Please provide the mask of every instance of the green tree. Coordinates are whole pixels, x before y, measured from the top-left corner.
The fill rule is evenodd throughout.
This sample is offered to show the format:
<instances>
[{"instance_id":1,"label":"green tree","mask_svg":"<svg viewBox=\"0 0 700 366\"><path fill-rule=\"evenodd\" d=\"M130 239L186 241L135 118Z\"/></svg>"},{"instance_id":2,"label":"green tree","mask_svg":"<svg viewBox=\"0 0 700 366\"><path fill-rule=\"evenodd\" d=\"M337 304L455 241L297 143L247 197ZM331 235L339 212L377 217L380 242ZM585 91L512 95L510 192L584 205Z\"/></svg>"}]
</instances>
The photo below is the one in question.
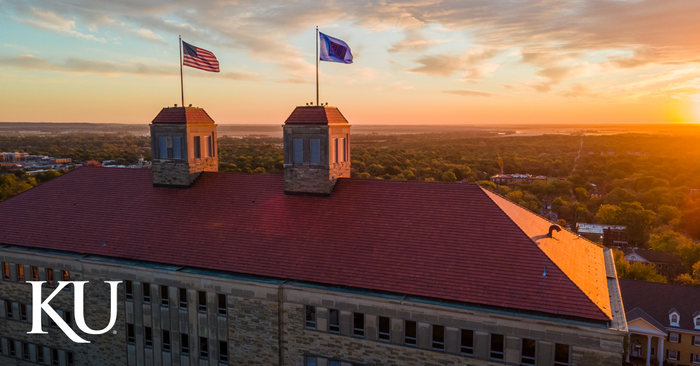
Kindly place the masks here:
<instances>
[{"instance_id":1,"label":"green tree","mask_svg":"<svg viewBox=\"0 0 700 366\"><path fill-rule=\"evenodd\" d=\"M653 282L667 283L667 278L659 274L654 267L639 262L635 262L630 265L628 261L624 259L624 253L615 249L614 254L614 260L618 277L627 279L638 280Z\"/></svg>"},{"instance_id":2,"label":"green tree","mask_svg":"<svg viewBox=\"0 0 700 366\"><path fill-rule=\"evenodd\" d=\"M589 220L590 213L585 205L579 202L575 202L568 206L570 214L573 218L572 225L574 225L579 222L584 222Z\"/></svg>"},{"instance_id":3,"label":"green tree","mask_svg":"<svg viewBox=\"0 0 700 366\"><path fill-rule=\"evenodd\" d=\"M443 173L442 177L442 181L447 182L454 182L458 179L457 178L454 172L450 171L446 171L448 172Z\"/></svg>"},{"instance_id":4,"label":"green tree","mask_svg":"<svg viewBox=\"0 0 700 366\"><path fill-rule=\"evenodd\" d=\"M650 248L654 250L667 252L672 253L676 252L677 247L684 244L691 243L692 245L692 240L677 232L673 231L666 231L659 234L653 234L650 236L649 243Z\"/></svg>"},{"instance_id":5,"label":"green tree","mask_svg":"<svg viewBox=\"0 0 700 366\"><path fill-rule=\"evenodd\" d=\"M681 210L674 206L668 205L662 205L657 209L658 221L659 225L666 225L677 226L678 222L681 218L682 212Z\"/></svg>"},{"instance_id":6,"label":"green tree","mask_svg":"<svg viewBox=\"0 0 700 366\"><path fill-rule=\"evenodd\" d=\"M493 192L497 192L497 188L496 184L490 181L484 180L480 181L478 181L477 184L482 187Z\"/></svg>"},{"instance_id":7,"label":"green tree","mask_svg":"<svg viewBox=\"0 0 700 366\"><path fill-rule=\"evenodd\" d=\"M576 197L577 201L578 201L582 203L586 203L590 197L586 189L579 187L574 190L574 193Z\"/></svg>"},{"instance_id":8,"label":"green tree","mask_svg":"<svg viewBox=\"0 0 700 366\"><path fill-rule=\"evenodd\" d=\"M614 225L618 224L618 220L620 209L618 206L607 204L603 204L599 209L595 217L595 221L600 224Z\"/></svg>"},{"instance_id":9,"label":"green tree","mask_svg":"<svg viewBox=\"0 0 700 366\"><path fill-rule=\"evenodd\" d=\"M11 174L0 176L0 201L3 201L18 194L30 189L33 185L26 181L19 178L15 175Z\"/></svg>"},{"instance_id":10,"label":"green tree","mask_svg":"<svg viewBox=\"0 0 700 366\"><path fill-rule=\"evenodd\" d=\"M646 237L652 225L656 221L656 216L654 212L643 208L639 202L630 203L626 202L620 203L620 211L618 212L617 221L620 225L624 225L627 227L626 231L629 241L637 246L642 246L646 241Z\"/></svg>"},{"instance_id":11,"label":"green tree","mask_svg":"<svg viewBox=\"0 0 700 366\"><path fill-rule=\"evenodd\" d=\"M676 252L680 259L682 263L688 271L691 271L693 267L696 263L700 262L700 243L694 243L691 241L680 244L676 249Z\"/></svg>"}]
</instances>

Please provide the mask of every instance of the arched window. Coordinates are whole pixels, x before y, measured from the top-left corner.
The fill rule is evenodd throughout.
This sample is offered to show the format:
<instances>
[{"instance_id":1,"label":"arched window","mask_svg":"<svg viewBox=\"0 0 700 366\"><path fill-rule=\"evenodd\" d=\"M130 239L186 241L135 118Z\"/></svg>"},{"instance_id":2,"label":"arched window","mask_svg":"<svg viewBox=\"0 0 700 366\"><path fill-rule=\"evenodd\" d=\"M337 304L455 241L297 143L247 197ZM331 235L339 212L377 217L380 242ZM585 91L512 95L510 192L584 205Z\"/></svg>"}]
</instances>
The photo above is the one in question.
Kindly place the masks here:
<instances>
[{"instance_id":1,"label":"arched window","mask_svg":"<svg viewBox=\"0 0 700 366\"><path fill-rule=\"evenodd\" d=\"M669 319L671 327L672 326L680 326L679 324L680 318L680 314L674 309L672 309L669 314Z\"/></svg>"}]
</instances>

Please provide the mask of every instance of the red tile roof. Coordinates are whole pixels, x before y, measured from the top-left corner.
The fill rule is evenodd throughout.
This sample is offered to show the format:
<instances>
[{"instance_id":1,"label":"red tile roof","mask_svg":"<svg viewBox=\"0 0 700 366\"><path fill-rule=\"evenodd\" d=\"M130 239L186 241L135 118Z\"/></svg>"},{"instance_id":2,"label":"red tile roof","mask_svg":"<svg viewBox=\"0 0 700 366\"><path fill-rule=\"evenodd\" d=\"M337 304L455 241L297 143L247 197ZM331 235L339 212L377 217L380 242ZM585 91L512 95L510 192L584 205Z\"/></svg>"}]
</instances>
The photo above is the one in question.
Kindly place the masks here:
<instances>
[{"instance_id":1,"label":"red tile roof","mask_svg":"<svg viewBox=\"0 0 700 366\"><path fill-rule=\"evenodd\" d=\"M318 124L341 123L348 123L340 111L336 107L320 106L298 106L292 113L285 122L285 124Z\"/></svg>"},{"instance_id":2,"label":"red tile roof","mask_svg":"<svg viewBox=\"0 0 700 366\"><path fill-rule=\"evenodd\" d=\"M585 268L588 254L582 254L584 265L560 264L555 261L572 259L564 255L547 255L516 223L523 223L525 219L512 220L509 215L525 215L518 206L503 210L490 195L476 185L339 179L331 198L285 196L283 176L204 172L188 190L153 188L149 170L81 168L23 193L0 204L0 221L14 223L0 230L0 243L195 267L253 275L367 289L600 321L610 321L609 315L591 298L587 286L582 290L566 273L579 270L581 276L600 276L596 268ZM75 226L100 228L95 230L64 230ZM577 256L576 247L567 247L570 256ZM13 220L17 217L31 217L31 220Z\"/></svg>"},{"instance_id":3,"label":"red tile roof","mask_svg":"<svg viewBox=\"0 0 700 366\"><path fill-rule=\"evenodd\" d=\"M203 122L212 123L214 122L204 109L193 107L167 107L162 109L152 122L153 123L192 123Z\"/></svg>"},{"instance_id":4,"label":"red tile roof","mask_svg":"<svg viewBox=\"0 0 700 366\"><path fill-rule=\"evenodd\" d=\"M592 301L608 316L612 317L611 305L606 273L603 248L569 231L565 230L553 233L553 238L548 236L549 228L553 223L489 191L484 191L518 226L576 285Z\"/></svg>"}]
</instances>

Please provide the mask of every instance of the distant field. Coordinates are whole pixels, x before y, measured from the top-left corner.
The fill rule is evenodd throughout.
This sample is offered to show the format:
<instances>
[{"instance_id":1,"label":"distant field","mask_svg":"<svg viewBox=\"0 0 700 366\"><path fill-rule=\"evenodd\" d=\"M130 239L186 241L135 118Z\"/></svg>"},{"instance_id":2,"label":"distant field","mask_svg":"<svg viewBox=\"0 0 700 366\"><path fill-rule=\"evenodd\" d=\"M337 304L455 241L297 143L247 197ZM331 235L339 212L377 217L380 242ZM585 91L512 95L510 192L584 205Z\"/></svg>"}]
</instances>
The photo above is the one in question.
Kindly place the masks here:
<instances>
[{"instance_id":1,"label":"distant field","mask_svg":"<svg viewBox=\"0 0 700 366\"><path fill-rule=\"evenodd\" d=\"M607 135L623 133L693 134L700 134L700 125L587 125L583 126L579 125L466 125L370 125L354 124L352 128L353 134L376 134L380 135L401 134L446 133L488 133L494 136L534 136L546 134L568 134ZM0 134L13 135L55 135L67 133L109 133L143 135L150 133L148 124L81 123L30 123L0 122ZM282 133L281 125L229 124L220 124L218 128L219 134L234 137L258 136L281 137Z\"/></svg>"}]
</instances>

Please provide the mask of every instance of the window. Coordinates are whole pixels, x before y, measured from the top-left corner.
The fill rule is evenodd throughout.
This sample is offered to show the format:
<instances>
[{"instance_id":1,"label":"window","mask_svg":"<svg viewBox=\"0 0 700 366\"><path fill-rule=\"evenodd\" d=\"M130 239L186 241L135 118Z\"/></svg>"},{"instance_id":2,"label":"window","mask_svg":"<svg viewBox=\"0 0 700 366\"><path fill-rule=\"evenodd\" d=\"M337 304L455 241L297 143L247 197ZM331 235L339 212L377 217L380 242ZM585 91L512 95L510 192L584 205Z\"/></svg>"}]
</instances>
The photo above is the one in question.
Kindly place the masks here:
<instances>
[{"instance_id":1,"label":"window","mask_svg":"<svg viewBox=\"0 0 700 366\"><path fill-rule=\"evenodd\" d=\"M378 322L378 337L380 341L384 341L389 342L390 340L390 333L391 329L390 318L386 317L381 317L380 315Z\"/></svg>"},{"instance_id":2,"label":"window","mask_svg":"<svg viewBox=\"0 0 700 366\"><path fill-rule=\"evenodd\" d=\"M24 273L24 269L23 265L18 264L17 266L16 264L17 276L17 281L20 282L25 282Z\"/></svg>"},{"instance_id":3,"label":"window","mask_svg":"<svg viewBox=\"0 0 700 366\"><path fill-rule=\"evenodd\" d=\"M473 355L474 339L474 335L472 330L461 329L461 333L460 348L460 353L464 355Z\"/></svg>"},{"instance_id":4,"label":"window","mask_svg":"<svg viewBox=\"0 0 700 366\"><path fill-rule=\"evenodd\" d=\"M35 349L36 351L36 358L37 362L42 364L45 362L44 357L44 350L42 346L37 345Z\"/></svg>"},{"instance_id":5,"label":"window","mask_svg":"<svg viewBox=\"0 0 700 366\"><path fill-rule=\"evenodd\" d=\"M7 339L10 352L10 356L13 357L15 357L16 356L15 341L11 339Z\"/></svg>"},{"instance_id":6,"label":"window","mask_svg":"<svg viewBox=\"0 0 700 366\"><path fill-rule=\"evenodd\" d=\"M72 327L72 315L71 311L64 311L63 314L64 322L65 320L66 324Z\"/></svg>"},{"instance_id":7,"label":"window","mask_svg":"<svg viewBox=\"0 0 700 366\"><path fill-rule=\"evenodd\" d=\"M142 288L143 302L146 303L150 303L151 299L150 290L150 284L148 283L142 283Z\"/></svg>"},{"instance_id":8,"label":"window","mask_svg":"<svg viewBox=\"0 0 700 366\"><path fill-rule=\"evenodd\" d=\"M179 293L179 305L180 309L187 309L187 293L186 289L182 288L179 288L178 295Z\"/></svg>"},{"instance_id":9,"label":"window","mask_svg":"<svg viewBox=\"0 0 700 366\"><path fill-rule=\"evenodd\" d=\"M679 358L679 351L673 350L667 350L667 358L670 360L678 360Z\"/></svg>"},{"instance_id":10,"label":"window","mask_svg":"<svg viewBox=\"0 0 700 366\"><path fill-rule=\"evenodd\" d=\"M160 288L161 306L168 307L169 303L168 296L168 287L163 285L161 285Z\"/></svg>"},{"instance_id":11,"label":"window","mask_svg":"<svg viewBox=\"0 0 700 366\"><path fill-rule=\"evenodd\" d=\"M206 292L202 291L198 291L198 311L204 313L206 313L207 309L206 296Z\"/></svg>"},{"instance_id":12,"label":"window","mask_svg":"<svg viewBox=\"0 0 700 366\"><path fill-rule=\"evenodd\" d=\"M50 287L54 287L55 283L54 281L53 270L49 268L47 268L46 271L46 277L48 282L48 286Z\"/></svg>"},{"instance_id":13,"label":"window","mask_svg":"<svg viewBox=\"0 0 700 366\"><path fill-rule=\"evenodd\" d=\"M20 314L20 320L24 322L28 321L27 320L27 305L25 304L19 304Z\"/></svg>"},{"instance_id":14,"label":"window","mask_svg":"<svg viewBox=\"0 0 700 366\"><path fill-rule=\"evenodd\" d=\"M208 359L208 354L209 356L208 349L208 342L207 338L201 337L200 338L200 358L204 359Z\"/></svg>"},{"instance_id":15,"label":"window","mask_svg":"<svg viewBox=\"0 0 700 366\"><path fill-rule=\"evenodd\" d=\"M150 348L152 348L153 344L152 333L152 328L150 327L145 327L145 347Z\"/></svg>"},{"instance_id":16,"label":"window","mask_svg":"<svg viewBox=\"0 0 700 366\"><path fill-rule=\"evenodd\" d=\"M293 159L292 163L303 163L303 139L293 139Z\"/></svg>"},{"instance_id":17,"label":"window","mask_svg":"<svg viewBox=\"0 0 700 366\"><path fill-rule=\"evenodd\" d=\"M70 281L69 271L64 270L62 272L61 270L61 275L62 281Z\"/></svg>"},{"instance_id":18,"label":"window","mask_svg":"<svg viewBox=\"0 0 700 366\"><path fill-rule=\"evenodd\" d=\"M33 281L38 281L39 279L38 271L38 267L34 266L31 266L32 278Z\"/></svg>"},{"instance_id":19,"label":"window","mask_svg":"<svg viewBox=\"0 0 700 366\"><path fill-rule=\"evenodd\" d=\"M494 360L504 360L504 336L497 334L491 334L490 358Z\"/></svg>"},{"instance_id":20,"label":"window","mask_svg":"<svg viewBox=\"0 0 700 366\"><path fill-rule=\"evenodd\" d=\"M347 161L346 143L346 139L344 138L341 139L342 143L342 160L343 162Z\"/></svg>"},{"instance_id":21,"label":"window","mask_svg":"<svg viewBox=\"0 0 700 366\"><path fill-rule=\"evenodd\" d=\"M217 156L216 147L216 141L215 134L216 133L212 132L211 137L212 145L211 143L212 149L212 157Z\"/></svg>"},{"instance_id":22,"label":"window","mask_svg":"<svg viewBox=\"0 0 700 366\"><path fill-rule=\"evenodd\" d=\"M316 308L313 306L305 306L305 328L307 329L311 329L315 330L316 328Z\"/></svg>"},{"instance_id":23,"label":"window","mask_svg":"<svg viewBox=\"0 0 700 366\"><path fill-rule=\"evenodd\" d=\"M135 342L134 324L127 324L127 342L130 344L134 344Z\"/></svg>"},{"instance_id":24,"label":"window","mask_svg":"<svg viewBox=\"0 0 700 366\"><path fill-rule=\"evenodd\" d=\"M217 296L218 300L218 314L221 315L227 315L227 308L226 295L222 294L218 294Z\"/></svg>"},{"instance_id":25,"label":"window","mask_svg":"<svg viewBox=\"0 0 700 366\"><path fill-rule=\"evenodd\" d=\"M25 342L22 342L22 358L25 360L29 360L30 358L29 348L29 344Z\"/></svg>"},{"instance_id":26,"label":"window","mask_svg":"<svg viewBox=\"0 0 700 366\"><path fill-rule=\"evenodd\" d=\"M169 352L170 352L171 348L170 337L170 332L166 330L163 330L162 334L163 350Z\"/></svg>"},{"instance_id":27,"label":"window","mask_svg":"<svg viewBox=\"0 0 700 366\"><path fill-rule=\"evenodd\" d=\"M52 365L57 366L59 365L59 357L58 350L52 348L51 351L51 357Z\"/></svg>"},{"instance_id":28,"label":"window","mask_svg":"<svg viewBox=\"0 0 700 366\"><path fill-rule=\"evenodd\" d=\"M334 162L337 163L339 162L339 153L338 138L334 139Z\"/></svg>"},{"instance_id":29,"label":"window","mask_svg":"<svg viewBox=\"0 0 700 366\"><path fill-rule=\"evenodd\" d=\"M679 333L669 333L669 342L678 343L680 343L680 339L681 337Z\"/></svg>"},{"instance_id":30,"label":"window","mask_svg":"<svg viewBox=\"0 0 700 366\"><path fill-rule=\"evenodd\" d=\"M697 317L696 317L694 322L695 326L695 329L700 329L700 316L699 316Z\"/></svg>"},{"instance_id":31,"label":"window","mask_svg":"<svg viewBox=\"0 0 700 366\"><path fill-rule=\"evenodd\" d=\"M569 350L569 345L555 343L555 366L566 366L570 365Z\"/></svg>"},{"instance_id":32,"label":"window","mask_svg":"<svg viewBox=\"0 0 700 366\"><path fill-rule=\"evenodd\" d=\"M696 346L700 346L700 336L693 336L692 341L693 341L692 344Z\"/></svg>"},{"instance_id":33,"label":"window","mask_svg":"<svg viewBox=\"0 0 700 366\"><path fill-rule=\"evenodd\" d=\"M67 365L69 366L73 366L75 365L74 361L74 357L72 352L67 351L66 353Z\"/></svg>"},{"instance_id":34,"label":"window","mask_svg":"<svg viewBox=\"0 0 700 366\"><path fill-rule=\"evenodd\" d=\"M159 159L166 159L168 158L167 149L167 138L165 137L160 137L159 140Z\"/></svg>"},{"instance_id":35,"label":"window","mask_svg":"<svg viewBox=\"0 0 700 366\"><path fill-rule=\"evenodd\" d=\"M414 321L405 321L405 345L415 347L417 343L417 331L416 322Z\"/></svg>"},{"instance_id":36,"label":"window","mask_svg":"<svg viewBox=\"0 0 700 366\"><path fill-rule=\"evenodd\" d=\"M184 355L189 355L189 338L187 334L181 334L181 354Z\"/></svg>"},{"instance_id":37,"label":"window","mask_svg":"<svg viewBox=\"0 0 700 366\"><path fill-rule=\"evenodd\" d=\"M173 153L172 158L175 159L182 159L181 148L181 137L177 136L173 138L173 144L172 151Z\"/></svg>"},{"instance_id":38,"label":"window","mask_svg":"<svg viewBox=\"0 0 700 366\"><path fill-rule=\"evenodd\" d=\"M206 144L205 148L206 156L208 157L212 157L212 138L211 136L207 136L205 140L205 144Z\"/></svg>"},{"instance_id":39,"label":"window","mask_svg":"<svg viewBox=\"0 0 700 366\"><path fill-rule=\"evenodd\" d=\"M680 315L677 312L673 311L669 316L671 326L679 326Z\"/></svg>"},{"instance_id":40,"label":"window","mask_svg":"<svg viewBox=\"0 0 700 366\"><path fill-rule=\"evenodd\" d=\"M339 334L340 327L339 324L339 311L336 309L329 309L329 332L332 333Z\"/></svg>"},{"instance_id":41,"label":"window","mask_svg":"<svg viewBox=\"0 0 700 366\"><path fill-rule=\"evenodd\" d=\"M227 342L223 341L219 341L219 361L222 362L228 362L228 346Z\"/></svg>"},{"instance_id":42,"label":"window","mask_svg":"<svg viewBox=\"0 0 700 366\"><path fill-rule=\"evenodd\" d=\"M195 136L193 139L193 145L194 157L197 158L201 158L201 137L199 136Z\"/></svg>"},{"instance_id":43,"label":"window","mask_svg":"<svg viewBox=\"0 0 700 366\"><path fill-rule=\"evenodd\" d=\"M128 300L133 300L133 286L132 281L125 281L125 298Z\"/></svg>"},{"instance_id":44,"label":"window","mask_svg":"<svg viewBox=\"0 0 700 366\"><path fill-rule=\"evenodd\" d=\"M306 356L305 359L305 366L317 366L317 359L316 357Z\"/></svg>"},{"instance_id":45,"label":"window","mask_svg":"<svg viewBox=\"0 0 700 366\"><path fill-rule=\"evenodd\" d=\"M7 319L13 319L12 302L8 300L6 300L5 303L6 311L6 315Z\"/></svg>"},{"instance_id":46,"label":"window","mask_svg":"<svg viewBox=\"0 0 700 366\"><path fill-rule=\"evenodd\" d=\"M355 337L359 337L364 338L365 329L364 320L364 314L360 313L353 313L353 334Z\"/></svg>"},{"instance_id":47,"label":"window","mask_svg":"<svg viewBox=\"0 0 700 366\"><path fill-rule=\"evenodd\" d=\"M2 268L2 274L3 280L8 281L10 280L9 265L10 264L6 262L2 262L1 264Z\"/></svg>"},{"instance_id":48,"label":"window","mask_svg":"<svg viewBox=\"0 0 700 366\"><path fill-rule=\"evenodd\" d=\"M329 365L332 366L341 366L341 362L339 361L335 361L331 360L330 362L329 360Z\"/></svg>"},{"instance_id":49,"label":"window","mask_svg":"<svg viewBox=\"0 0 700 366\"><path fill-rule=\"evenodd\" d=\"M522 345L521 364L526 365L535 365L536 357L536 340L522 338Z\"/></svg>"},{"instance_id":50,"label":"window","mask_svg":"<svg viewBox=\"0 0 700 366\"><path fill-rule=\"evenodd\" d=\"M313 164L320 164L320 139L311 139L310 142L310 163Z\"/></svg>"},{"instance_id":51,"label":"window","mask_svg":"<svg viewBox=\"0 0 700 366\"><path fill-rule=\"evenodd\" d=\"M445 331L444 326L438 325L433 325L432 344L432 349L435 350L440 351L444 351L444 347L445 347L444 341Z\"/></svg>"},{"instance_id":52,"label":"window","mask_svg":"<svg viewBox=\"0 0 700 366\"><path fill-rule=\"evenodd\" d=\"M700 355L698 354L691 354L691 362L695 363L699 363L700 365Z\"/></svg>"}]
</instances>

